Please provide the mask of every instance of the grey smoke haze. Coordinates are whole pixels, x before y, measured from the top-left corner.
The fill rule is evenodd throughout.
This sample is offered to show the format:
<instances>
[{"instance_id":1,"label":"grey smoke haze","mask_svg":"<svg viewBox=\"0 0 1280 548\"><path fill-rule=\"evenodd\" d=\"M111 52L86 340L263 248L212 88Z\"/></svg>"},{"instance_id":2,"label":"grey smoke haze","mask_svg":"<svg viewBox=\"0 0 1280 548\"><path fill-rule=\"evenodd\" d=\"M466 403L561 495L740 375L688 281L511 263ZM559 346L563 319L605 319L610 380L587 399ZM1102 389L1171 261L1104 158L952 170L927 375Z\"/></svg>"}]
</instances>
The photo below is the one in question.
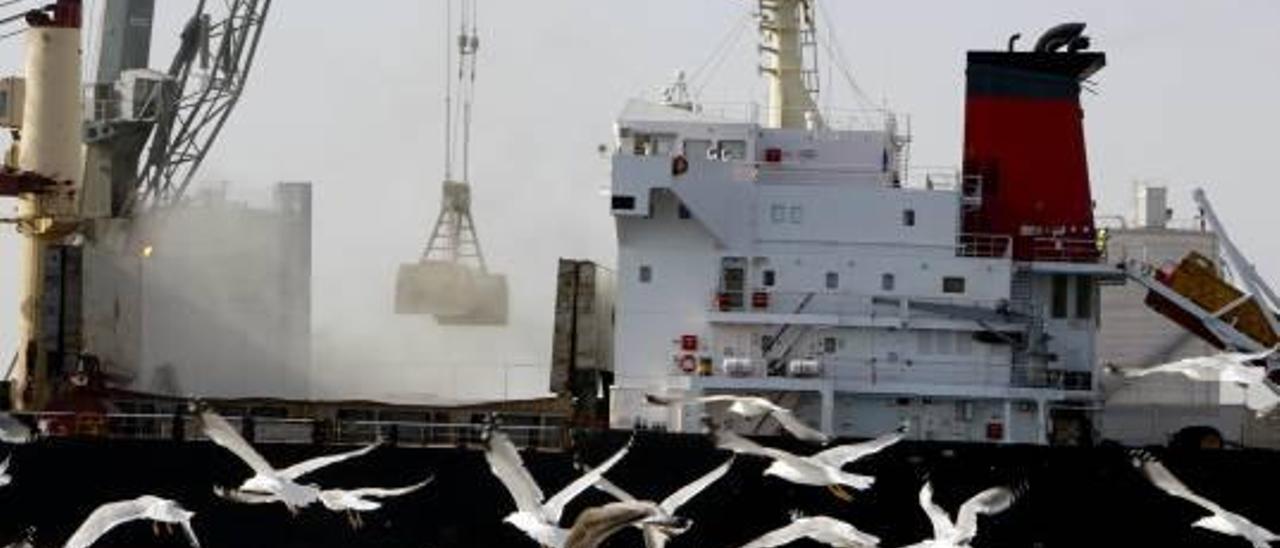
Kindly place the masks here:
<instances>
[{"instance_id":1,"label":"grey smoke haze","mask_svg":"<svg viewBox=\"0 0 1280 548\"><path fill-rule=\"evenodd\" d=\"M438 207L442 169L443 9L441 3L392 0L365 2L276 1L252 83L201 177L251 186L302 180L315 182L314 271L315 393L324 396L492 396L507 390L529 395L545 388L542 372L548 358L555 260L561 256L613 261L613 226L597 188L607 184L607 165L594 150L610 138L611 122L625 99L666 83L677 68L697 69L752 3L745 0L565 0L553 2L481 0L479 82L473 148L474 212L489 263L510 276L512 327L504 329L441 330L429 319L390 315L395 266L418 257ZM912 116L915 164L956 165L960 157L964 50L1003 47L1007 35L1021 31L1025 48L1043 28L1065 20L1088 21L1095 46L1109 53L1110 66L1096 77L1098 94L1086 98L1086 127L1094 188L1100 212L1129 213L1134 179L1170 185L1176 216L1191 216L1190 189L1205 185L1238 243L1273 281L1280 277L1280 247L1274 243L1272 213L1280 198L1272 179L1273 130L1280 125L1280 72L1268 68L1280 54L1280 5L1266 0L1233 0L1211 3L1156 0L1055 2L1001 0L876 3L829 0L824 3L854 75L868 95ZM703 100L741 100L759 96L753 45L746 35L719 68ZM0 357L14 349L17 237L5 226L0 244ZM195 2L165 0L159 3L154 66L165 65L181 23ZM21 40L0 41L0 72L20 73ZM823 83L831 105L856 105L837 72Z\"/></svg>"}]
</instances>

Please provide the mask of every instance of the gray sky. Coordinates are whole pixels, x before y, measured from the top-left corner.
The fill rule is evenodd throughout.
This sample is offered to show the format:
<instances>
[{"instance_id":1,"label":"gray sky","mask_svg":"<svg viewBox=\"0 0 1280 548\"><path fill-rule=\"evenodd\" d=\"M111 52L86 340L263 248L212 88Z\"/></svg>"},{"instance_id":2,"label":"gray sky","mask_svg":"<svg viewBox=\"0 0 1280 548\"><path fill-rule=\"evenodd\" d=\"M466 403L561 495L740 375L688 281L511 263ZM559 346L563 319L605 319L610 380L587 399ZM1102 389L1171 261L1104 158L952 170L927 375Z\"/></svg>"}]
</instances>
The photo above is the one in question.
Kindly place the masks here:
<instances>
[{"instance_id":1,"label":"gray sky","mask_svg":"<svg viewBox=\"0 0 1280 548\"><path fill-rule=\"evenodd\" d=\"M330 366L386 380L406 379L434 384L440 394L476 395L508 379L527 388L543 383L538 370L522 367L506 374L492 364L544 364L549 354L555 259L561 256L613 261L613 225L598 189L607 183L607 163L596 154L624 100L666 83L676 69L699 68L753 2L745 0L557 0L480 0L481 45L473 149L474 212L489 263L511 276L513 328L470 333L442 332L429 320L389 315L395 266L418 255L437 211L442 170L443 4L406 0L358 2L283 0L275 2L253 81L200 177L256 187L287 179L315 182L314 303L318 353ZM1100 211L1128 214L1135 179L1170 185L1177 216L1190 216L1189 190L1203 184L1240 245L1274 284L1280 282L1280 255L1271 213L1280 202L1272 159L1275 128L1280 127L1280 73L1273 66L1280 53L1280 4L1270 0L1075 2L1000 0L875 3L825 0L825 11L859 84L871 98L912 116L915 164L956 165L961 151L964 51L1002 48L1008 34L1022 31L1024 47L1052 23L1086 20L1096 48L1108 52L1110 65L1096 77L1098 94L1086 98L1090 168ZM740 39L703 91L703 100L744 100L759 96L752 36ZM0 230L0 355L7 361L15 344L16 237L10 226ZM153 66L166 65L180 25L195 1L160 0ZM0 73L20 73L21 40L0 41ZM857 106L834 71L824 85L832 106ZM445 364L461 367L464 373L446 372Z\"/></svg>"}]
</instances>

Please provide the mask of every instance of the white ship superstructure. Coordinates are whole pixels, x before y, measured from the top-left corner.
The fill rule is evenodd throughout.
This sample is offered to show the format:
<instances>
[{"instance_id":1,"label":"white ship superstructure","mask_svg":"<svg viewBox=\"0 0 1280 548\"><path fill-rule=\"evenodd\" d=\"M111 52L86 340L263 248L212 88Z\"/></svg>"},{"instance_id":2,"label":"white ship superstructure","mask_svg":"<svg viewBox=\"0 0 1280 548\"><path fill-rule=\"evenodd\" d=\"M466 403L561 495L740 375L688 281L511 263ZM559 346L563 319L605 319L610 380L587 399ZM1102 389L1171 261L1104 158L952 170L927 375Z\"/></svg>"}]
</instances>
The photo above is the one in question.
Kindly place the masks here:
<instances>
[{"instance_id":1,"label":"white ship superstructure","mask_svg":"<svg viewBox=\"0 0 1280 548\"><path fill-rule=\"evenodd\" d=\"M1093 378L1097 279L1111 271L1098 261L1091 225L1043 227L1022 224L1020 234L970 233L971 218L994 194L979 173L929 178L911 185L905 171L903 126L891 112L819 112L810 91L796 98L807 71L794 68L802 33L777 30L813 24L807 0L762 3L767 75L772 81L770 105L763 109L744 108L742 116L700 107L674 91L665 102L631 100L617 121L611 202L618 237L615 379L611 408L611 426L698 431L701 427L697 408L671 409L646 405L645 393L684 394L737 393L763 395L797 409L801 418L837 436L870 436L906 423L916 438L1045 443L1054 435L1079 440L1088 435L1089 411L1099 399ZM1076 86L1081 73L1099 68L1101 56L1073 51L1010 52L1010 56L1052 57L1073 66L1057 75L1063 86ZM971 53L971 96L975 68Z\"/></svg>"}]
</instances>

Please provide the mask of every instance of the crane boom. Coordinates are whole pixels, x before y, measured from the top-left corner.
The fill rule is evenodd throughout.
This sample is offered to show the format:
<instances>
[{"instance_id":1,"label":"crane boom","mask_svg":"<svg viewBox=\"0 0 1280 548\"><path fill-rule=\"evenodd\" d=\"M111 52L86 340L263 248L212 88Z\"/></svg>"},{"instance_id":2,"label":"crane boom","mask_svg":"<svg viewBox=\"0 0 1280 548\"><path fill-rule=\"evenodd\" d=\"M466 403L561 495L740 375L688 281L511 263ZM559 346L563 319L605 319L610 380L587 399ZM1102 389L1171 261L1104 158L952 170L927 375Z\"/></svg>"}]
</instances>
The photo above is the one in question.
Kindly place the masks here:
<instances>
[{"instance_id":1,"label":"crane boom","mask_svg":"<svg viewBox=\"0 0 1280 548\"><path fill-rule=\"evenodd\" d=\"M181 43L167 72L174 84L168 97L162 97L150 146L139 174L136 191L124 208L126 214L137 207L172 205L181 199L235 107L245 88L271 4L271 0L235 0L211 3L226 7L219 20L205 10L206 0L200 0L196 11L182 32Z\"/></svg>"}]
</instances>

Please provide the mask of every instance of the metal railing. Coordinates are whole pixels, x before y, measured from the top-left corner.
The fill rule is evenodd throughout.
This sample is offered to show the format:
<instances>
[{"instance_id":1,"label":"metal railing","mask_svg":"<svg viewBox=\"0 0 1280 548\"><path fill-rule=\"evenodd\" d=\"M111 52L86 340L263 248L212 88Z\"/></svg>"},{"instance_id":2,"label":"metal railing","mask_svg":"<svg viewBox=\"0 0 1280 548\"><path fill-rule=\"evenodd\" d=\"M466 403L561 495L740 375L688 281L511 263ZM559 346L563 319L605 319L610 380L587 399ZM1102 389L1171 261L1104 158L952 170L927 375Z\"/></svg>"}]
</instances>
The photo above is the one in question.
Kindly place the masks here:
<instances>
[{"instance_id":1,"label":"metal railing","mask_svg":"<svg viewBox=\"0 0 1280 548\"><path fill-rule=\"evenodd\" d=\"M802 117L807 113L812 112L816 114L815 122L821 120L820 128L841 131L896 131L902 128L905 132L910 126L910 120L908 116L881 109L790 108L780 112L785 113L799 113ZM707 117L720 119L729 122L767 124L773 115L780 111L751 102L713 102L694 105L693 112Z\"/></svg>"},{"instance_id":2,"label":"metal railing","mask_svg":"<svg viewBox=\"0 0 1280 548\"><path fill-rule=\"evenodd\" d=\"M956 257L985 258L1008 258L1012 251L1012 238L1006 235L990 234L962 233L957 236Z\"/></svg>"},{"instance_id":3,"label":"metal railing","mask_svg":"<svg viewBox=\"0 0 1280 548\"><path fill-rule=\"evenodd\" d=\"M227 416L226 420L252 443L271 444L361 444L379 441L402 447L456 447L477 444L482 441L484 424L399 421L345 420L328 421L304 418L253 417L248 425L243 417ZM13 412L13 416L26 423L45 437L84 437L125 440L151 440L186 441L205 440L194 417L185 414L129 413ZM562 450L566 442L566 427L553 425L513 425L501 427L518 446L546 450Z\"/></svg>"},{"instance_id":4,"label":"metal railing","mask_svg":"<svg viewBox=\"0 0 1280 548\"><path fill-rule=\"evenodd\" d=\"M1096 238L1078 237L1037 237L1031 239L1031 254L1034 260L1058 262L1095 262L1105 255L1105 242Z\"/></svg>"}]
</instances>

